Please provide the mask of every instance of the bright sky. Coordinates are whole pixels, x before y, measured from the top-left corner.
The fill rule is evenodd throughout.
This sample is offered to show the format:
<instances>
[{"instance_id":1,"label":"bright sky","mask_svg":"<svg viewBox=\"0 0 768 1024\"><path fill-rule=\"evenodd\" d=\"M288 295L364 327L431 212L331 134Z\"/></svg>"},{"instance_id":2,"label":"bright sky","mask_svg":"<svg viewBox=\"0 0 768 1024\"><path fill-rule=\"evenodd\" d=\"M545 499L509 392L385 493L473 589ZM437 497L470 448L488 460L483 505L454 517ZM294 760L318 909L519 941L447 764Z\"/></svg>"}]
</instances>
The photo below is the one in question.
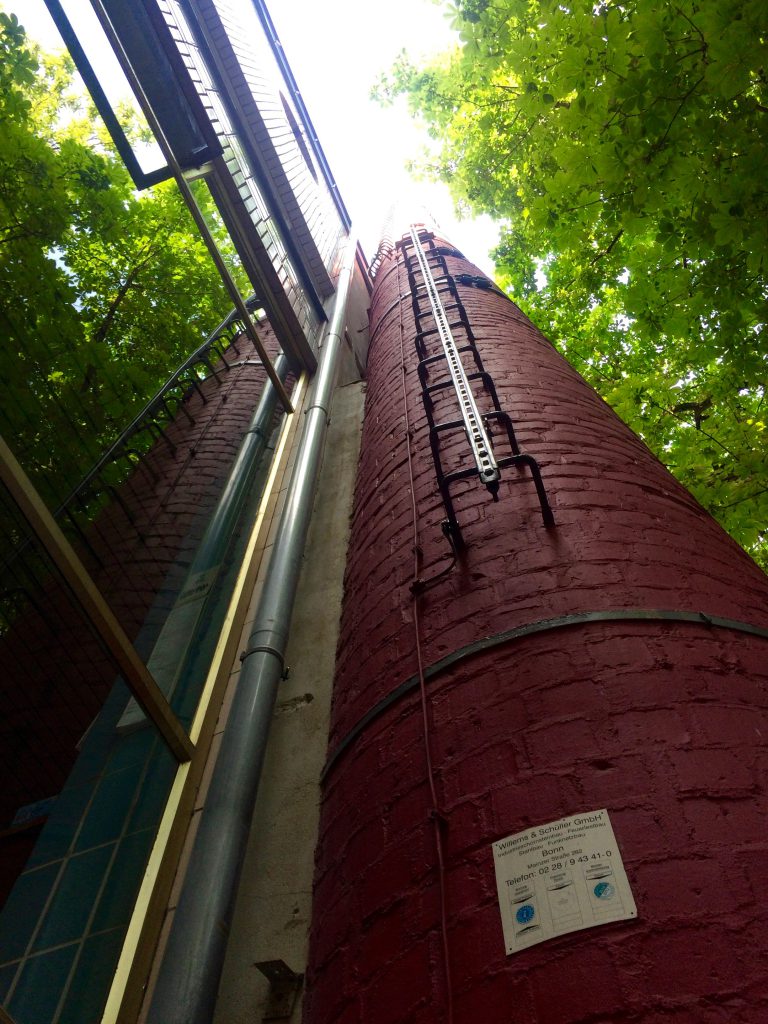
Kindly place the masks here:
<instances>
[{"instance_id":1,"label":"bright sky","mask_svg":"<svg viewBox=\"0 0 768 1024\"><path fill-rule=\"evenodd\" d=\"M413 181L404 169L405 162L419 154L425 136L408 113L405 103L384 110L369 99L370 88L381 71L387 70L404 47L412 57L434 55L452 44L453 37L441 9L431 0L388 0L382 5L367 0L272 0L269 9L342 196L352 216L354 229L370 257L377 246L380 230L392 202L402 202L406 210L426 206L450 240L489 274L493 269L488 254L498 236L490 218L459 222L455 218L446 187ZM49 49L63 45L42 0L4 0L2 7L15 12L32 37ZM87 0L68 0L67 9L90 6Z\"/></svg>"},{"instance_id":2,"label":"bright sky","mask_svg":"<svg viewBox=\"0 0 768 1024\"><path fill-rule=\"evenodd\" d=\"M390 204L404 197L426 206L450 238L468 257L489 271L493 268L487 256L498 237L489 217L477 222L457 223L446 187L414 182L404 169L405 162L419 154L426 135L414 122L404 100L395 108L383 108L369 99L370 89L380 72L388 70L404 47L412 58L437 54L454 44L455 38L440 8L433 0L391 0L378 4L368 0L272 0L270 11L322 144L366 251L372 252L378 243L380 229Z\"/></svg>"}]
</instances>

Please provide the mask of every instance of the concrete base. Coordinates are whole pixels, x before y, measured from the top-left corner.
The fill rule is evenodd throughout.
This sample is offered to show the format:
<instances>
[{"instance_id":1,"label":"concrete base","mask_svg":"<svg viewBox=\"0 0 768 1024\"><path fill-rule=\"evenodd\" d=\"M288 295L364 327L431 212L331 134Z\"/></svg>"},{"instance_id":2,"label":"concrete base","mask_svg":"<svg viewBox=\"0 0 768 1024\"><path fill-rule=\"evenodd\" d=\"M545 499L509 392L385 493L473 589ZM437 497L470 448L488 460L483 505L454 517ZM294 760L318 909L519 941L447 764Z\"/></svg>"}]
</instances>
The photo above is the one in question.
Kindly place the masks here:
<instances>
[{"instance_id":1,"label":"concrete base","mask_svg":"<svg viewBox=\"0 0 768 1024\"><path fill-rule=\"evenodd\" d=\"M255 1024L262 1020L270 985L253 963L281 959L295 972L305 972L320 794L318 779L326 757L329 714L352 499L358 456L363 405L363 385L359 381L336 390L321 477L292 624L287 659L290 672L278 698L220 989L214 1024ZM301 1019L301 998L288 1019L295 1024Z\"/></svg>"}]
</instances>

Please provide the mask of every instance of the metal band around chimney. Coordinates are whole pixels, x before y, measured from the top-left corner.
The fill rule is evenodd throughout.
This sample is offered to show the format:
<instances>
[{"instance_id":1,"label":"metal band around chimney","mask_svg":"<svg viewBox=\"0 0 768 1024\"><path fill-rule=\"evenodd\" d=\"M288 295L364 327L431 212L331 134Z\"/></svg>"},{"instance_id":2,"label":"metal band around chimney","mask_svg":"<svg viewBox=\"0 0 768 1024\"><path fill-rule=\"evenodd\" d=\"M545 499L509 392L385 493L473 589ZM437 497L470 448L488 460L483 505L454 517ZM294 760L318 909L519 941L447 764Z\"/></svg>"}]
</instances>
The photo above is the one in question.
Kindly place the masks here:
<instances>
[{"instance_id":1,"label":"metal band around chimney","mask_svg":"<svg viewBox=\"0 0 768 1024\"><path fill-rule=\"evenodd\" d=\"M592 622L623 622L668 621L715 627L756 636L768 640L768 628L701 612L648 609L623 609L608 611L587 611L539 621L501 632L490 637L483 638L456 650L424 670L424 679L428 681L471 656L531 635ZM337 745L329 756L321 776L321 782L326 779L342 756L367 727L393 705L419 686L419 676L415 675L406 679L365 713Z\"/></svg>"}]
</instances>

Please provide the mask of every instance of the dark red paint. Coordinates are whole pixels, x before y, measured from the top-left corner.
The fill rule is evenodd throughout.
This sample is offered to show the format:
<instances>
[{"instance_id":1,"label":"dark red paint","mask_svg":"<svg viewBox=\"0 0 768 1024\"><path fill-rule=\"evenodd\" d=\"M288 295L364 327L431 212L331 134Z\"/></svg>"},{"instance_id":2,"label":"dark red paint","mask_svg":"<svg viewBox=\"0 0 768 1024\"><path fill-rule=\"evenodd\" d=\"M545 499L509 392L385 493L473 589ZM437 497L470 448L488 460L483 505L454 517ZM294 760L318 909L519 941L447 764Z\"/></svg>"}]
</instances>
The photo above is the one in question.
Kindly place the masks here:
<instances>
[{"instance_id":1,"label":"dark red paint","mask_svg":"<svg viewBox=\"0 0 768 1024\"><path fill-rule=\"evenodd\" d=\"M430 737L444 827L449 941L456 1024L758 1023L768 1019L768 816L768 640L705 625L653 621L587 624L531 636L471 657L427 684ZM519 625L579 611L635 608L701 611L768 627L768 580L506 297L464 286L460 291L481 352L524 449L538 459L558 524L546 531L528 473L506 470L497 504L479 484L467 485L455 502L468 548L458 568L419 599L425 665L469 643ZM418 692L412 691L375 720L335 765L324 786L310 963L305 1004L305 1024L432 1024L446 1020L436 863ZM368 395L349 553L330 742L331 750L373 705L416 671L413 623L411 513L401 377L400 324L402 320L420 543L425 577L446 564L439 498L415 367L411 308L399 254L381 267L372 299ZM572 933L507 958L502 940L490 843L533 824L607 806L638 906L638 920ZM451 272L480 273L464 259L448 258Z\"/></svg>"}]
</instances>

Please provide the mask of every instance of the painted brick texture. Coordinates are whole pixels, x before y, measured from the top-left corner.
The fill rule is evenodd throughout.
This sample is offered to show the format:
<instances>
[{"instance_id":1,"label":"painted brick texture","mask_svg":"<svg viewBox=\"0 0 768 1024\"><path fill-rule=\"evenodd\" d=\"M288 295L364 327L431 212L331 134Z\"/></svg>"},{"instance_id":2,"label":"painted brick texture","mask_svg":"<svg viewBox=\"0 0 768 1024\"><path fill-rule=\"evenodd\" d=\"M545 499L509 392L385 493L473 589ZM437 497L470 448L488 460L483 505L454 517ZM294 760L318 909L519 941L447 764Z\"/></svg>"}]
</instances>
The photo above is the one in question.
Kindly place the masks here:
<instances>
[{"instance_id":1,"label":"painted brick texture","mask_svg":"<svg viewBox=\"0 0 768 1024\"><path fill-rule=\"evenodd\" d=\"M574 1024L760 1022L768 1018L768 841L765 824L768 807L768 640L698 623L647 621L584 624L525 637L466 659L427 682L429 734L444 835L448 934L456 1024ZM497 504L473 480L452 492L467 548L454 571L419 597L421 648L426 666L474 641L518 626L575 612L642 608L701 612L768 627L768 580L505 296L458 286L483 359L524 449L537 458L558 525L546 530L528 471L505 470ZM334 765L324 784L305 1024L423 1024L446 1021L437 872L419 695L413 690L378 716ZM404 272L401 252L382 264L372 298L368 393L342 616L330 749L380 700L416 671L411 504L402 386L401 326L423 578L449 561L413 345L415 326ZM531 825L607 806L638 906L638 920L572 933L506 958L496 898L491 842ZM450 273L480 274L467 260L447 256ZM462 459L459 438L449 458Z\"/></svg>"},{"instance_id":2,"label":"painted brick texture","mask_svg":"<svg viewBox=\"0 0 768 1024\"><path fill-rule=\"evenodd\" d=\"M186 398L182 409L128 480L119 488L119 499L104 509L88 532L88 547L80 545L80 554L128 635L134 640L144 627L146 657L183 580L266 379L249 340L242 338L223 357L233 366L226 371L222 365ZM63 586L51 579L37 599L40 608L20 616L0 646L4 674L0 691L0 742L3 784L0 800L0 826L9 820L21 805L57 794L76 757L76 745L98 711L117 673ZM275 345L271 331L263 324L267 345Z\"/></svg>"}]
</instances>

